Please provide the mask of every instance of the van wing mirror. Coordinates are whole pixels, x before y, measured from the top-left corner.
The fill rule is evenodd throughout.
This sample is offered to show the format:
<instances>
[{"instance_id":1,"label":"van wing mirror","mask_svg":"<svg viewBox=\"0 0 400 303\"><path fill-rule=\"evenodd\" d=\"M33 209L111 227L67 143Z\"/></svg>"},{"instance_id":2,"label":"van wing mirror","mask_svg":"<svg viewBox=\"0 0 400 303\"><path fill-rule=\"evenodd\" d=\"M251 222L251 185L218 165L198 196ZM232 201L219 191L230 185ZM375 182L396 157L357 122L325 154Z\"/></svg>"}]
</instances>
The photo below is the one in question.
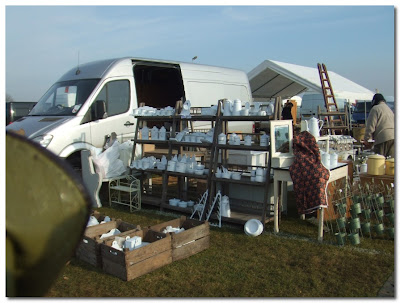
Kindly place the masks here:
<instances>
[{"instance_id":1,"label":"van wing mirror","mask_svg":"<svg viewBox=\"0 0 400 303\"><path fill-rule=\"evenodd\" d=\"M95 119L102 119L107 118L106 103L104 100L97 100L95 103Z\"/></svg>"}]
</instances>

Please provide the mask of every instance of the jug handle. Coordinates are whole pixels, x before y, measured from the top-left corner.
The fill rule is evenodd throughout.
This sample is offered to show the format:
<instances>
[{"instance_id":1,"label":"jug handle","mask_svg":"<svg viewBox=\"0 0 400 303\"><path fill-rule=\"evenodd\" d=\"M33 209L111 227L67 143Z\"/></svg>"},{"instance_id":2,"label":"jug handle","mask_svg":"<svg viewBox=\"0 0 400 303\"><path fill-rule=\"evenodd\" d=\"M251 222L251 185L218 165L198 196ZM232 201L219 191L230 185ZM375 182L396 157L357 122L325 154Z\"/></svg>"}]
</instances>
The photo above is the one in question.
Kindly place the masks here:
<instances>
[{"instance_id":1,"label":"jug handle","mask_svg":"<svg viewBox=\"0 0 400 303\"><path fill-rule=\"evenodd\" d=\"M319 120L318 124L320 122L322 122L321 127L320 125L319 130L321 130L323 126L324 122L323 120Z\"/></svg>"},{"instance_id":2,"label":"jug handle","mask_svg":"<svg viewBox=\"0 0 400 303\"><path fill-rule=\"evenodd\" d=\"M306 124L306 131L309 131L308 120L304 120Z\"/></svg>"}]
</instances>

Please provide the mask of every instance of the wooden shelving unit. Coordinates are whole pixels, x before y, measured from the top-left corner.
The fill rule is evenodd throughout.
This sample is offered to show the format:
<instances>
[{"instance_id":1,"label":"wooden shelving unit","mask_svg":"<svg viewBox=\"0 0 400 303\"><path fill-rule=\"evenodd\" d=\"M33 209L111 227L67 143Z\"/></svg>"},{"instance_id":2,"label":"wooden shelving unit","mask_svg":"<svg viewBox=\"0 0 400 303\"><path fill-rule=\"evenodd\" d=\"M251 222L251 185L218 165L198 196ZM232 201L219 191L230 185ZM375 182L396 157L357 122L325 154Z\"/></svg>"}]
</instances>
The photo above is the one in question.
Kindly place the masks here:
<instances>
[{"instance_id":1,"label":"wooden shelving unit","mask_svg":"<svg viewBox=\"0 0 400 303\"><path fill-rule=\"evenodd\" d=\"M267 215L267 208L271 206L268 201L269 187L272 183L269 177L271 160L268 146L260 146L256 142L249 146L240 145L218 144L218 135L222 132L229 134L229 123L238 121L252 123L256 121L268 121L270 117L260 116L230 116L224 117L220 111L224 100L219 100L217 114L213 116L201 116L201 108L191 108L192 114L190 118L184 118L179 115L181 103L177 103L175 110L175 115L165 117L155 116L137 116L137 124L132 157L133 160L137 144L152 144L163 146L168 160L175 154L192 154L196 151L183 151L188 148L202 149L206 154L201 161L209 171L203 175L176 172L165 170L149 169L142 171L142 182L152 175L160 175L162 179L162 193L158 196L152 196L143 188L142 203L160 207L160 210L168 209L188 214L192 214L192 209L173 206L168 203L168 181L171 176L177 178L178 198L183 199L187 193L182 189L190 178L206 183L209 193L205 208L210 207L211 202L215 195L217 184L223 191L227 191L228 184L236 184L248 187L264 188L264 199L257 201L248 201L241 199L230 198L231 204L231 217L222 217L222 222L237 224L242 224L253 218L266 222L274 218L269 212ZM218 165L227 164L228 150L267 152L268 158L266 162L262 167L267 169L266 182L257 182L251 181L249 176L244 176L239 180L216 178L215 173ZM182 131L185 127L189 128L191 133L195 131L192 124L197 121L209 122L214 131L212 142L199 143L199 142L176 141L175 133ZM140 130L147 122L171 122L171 129L170 140L142 140L139 136ZM215 218L215 214L211 214L211 219ZM256 137L261 134L251 134Z\"/></svg>"}]
</instances>

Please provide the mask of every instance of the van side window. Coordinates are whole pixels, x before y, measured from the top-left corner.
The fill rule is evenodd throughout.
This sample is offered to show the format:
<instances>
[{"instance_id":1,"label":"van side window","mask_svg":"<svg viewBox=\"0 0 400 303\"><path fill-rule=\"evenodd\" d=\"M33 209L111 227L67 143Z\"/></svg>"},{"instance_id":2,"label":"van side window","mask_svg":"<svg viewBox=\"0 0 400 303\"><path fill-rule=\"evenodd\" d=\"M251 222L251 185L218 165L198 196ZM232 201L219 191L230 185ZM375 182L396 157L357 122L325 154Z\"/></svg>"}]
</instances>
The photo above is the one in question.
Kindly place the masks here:
<instances>
[{"instance_id":1,"label":"van side window","mask_svg":"<svg viewBox=\"0 0 400 303\"><path fill-rule=\"evenodd\" d=\"M130 99L130 86L128 80L118 80L109 82L105 85L97 96L95 101L100 100L104 100L106 103L106 108L108 117L120 114L125 112L129 109Z\"/></svg>"}]
</instances>

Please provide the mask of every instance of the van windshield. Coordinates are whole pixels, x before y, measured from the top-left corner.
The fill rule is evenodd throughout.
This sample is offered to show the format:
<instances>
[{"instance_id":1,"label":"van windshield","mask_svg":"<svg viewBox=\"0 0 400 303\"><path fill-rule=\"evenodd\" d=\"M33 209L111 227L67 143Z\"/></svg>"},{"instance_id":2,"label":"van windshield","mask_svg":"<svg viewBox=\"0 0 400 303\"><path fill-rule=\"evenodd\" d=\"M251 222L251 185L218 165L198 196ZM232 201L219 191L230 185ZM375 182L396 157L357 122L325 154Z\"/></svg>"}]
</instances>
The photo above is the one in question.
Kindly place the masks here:
<instances>
[{"instance_id":1,"label":"van windshield","mask_svg":"<svg viewBox=\"0 0 400 303\"><path fill-rule=\"evenodd\" d=\"M29 114L31 116L74 116L85 102L100 80L101 79L83 79L79 80L74 80L55 83L38 102Z\"/></svg>"}]
</instances>

